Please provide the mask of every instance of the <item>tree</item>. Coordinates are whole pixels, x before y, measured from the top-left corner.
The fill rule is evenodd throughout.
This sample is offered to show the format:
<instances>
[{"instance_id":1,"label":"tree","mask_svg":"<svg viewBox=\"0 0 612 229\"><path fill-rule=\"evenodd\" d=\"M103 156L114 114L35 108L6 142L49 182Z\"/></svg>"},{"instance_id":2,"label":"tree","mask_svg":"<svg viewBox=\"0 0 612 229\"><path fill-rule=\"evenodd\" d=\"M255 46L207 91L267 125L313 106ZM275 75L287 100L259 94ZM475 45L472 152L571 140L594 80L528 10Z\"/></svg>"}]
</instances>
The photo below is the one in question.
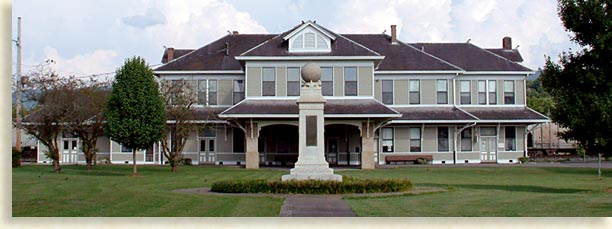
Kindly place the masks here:
<instances>
[{"instance_id":1,"label":"tree","mask_svg":"<svg viewBox=\"0 0 612 229\"><path fill-rule=\"evenodd\" d=\"M541 78L539 78L531 81L527 81L527 97L528 95L527 102L529 107L545 115L550 116L550 111L553 105L553 101L551 96L542 88Z\"/></svg>"},{"instance_id":2,"label":"tree","mask_svg":"<svg viewBox=\"0 0 612 229\"><path fill-rule=\"evenodd\" d=\"M612 69L610 65L612 61L612 0L592 0L588 1L572 0L559 0L558 13L567 31L573 33L572 40L583 47L577 52L563 52L558 63L554 62L548 56L543 73L543 85L547 92L553 97L554 105L551 110L551 118L567 131L560 132L560 138L576 140L590 154L597 154L600 159L602 154L608 155L612 154ZM600 169L597 175L601 175Z\"/></svg>"},{"instance_id":3,"label":"tree","mask_svg":"<svg viewBox=\"0 0 612 229\"><path fill-rule=\"evenodd\" d=\"M68 130L66 123L69 119L71 111L68 105L73 99L77 97L76 90L76 81L72 78L67 78L59 77L50 69L48 65L38 65L33 70L28 73L30 78L28 85L31 89L24 91L25 100L35 105L29 115L24 118L24 125L21 126L27 133L37 138L47 149L45 152L46 156L52 160L53 168L56 173L61 173L58 139L62 132Z\"/></svg>"},{"instance_id":4,"label":"tree","mask_svg":"<svg viewBox=\"0 0 612 229\"><path fill-rule=\"evenodd\" d=\"M167 115L171 123L168 123L164 132L161 143L164 156L168 159L172 172L176 172L178 166L181 162L183 158L183 150L187 140L191 134L198 130L198 124L193 121L194 108L193 106L196 102L195 90L190 82L182 80L161 82L162 95L164 99Z\"/></svg>"},{"instance_id":5,"label":"tree","mask_svg":"<svg viewBox=\"0 0 612 229\"><path fill-rule=\"evenodd\" d=\"M157 82L154 80L154 76L152 71L143 58L139 57L134 57L126 60L123 66L116 71L115 79L108 104L107 111L104 115L106 121L105 132L112 138L119 143L132 149L133 157L133 174L138 176L136 162L136 151L145 149L154 143L160 140L164 131L166 120L164 106Z\"/></svg>"},{"instance_id":6,"label":"tree","mask_svg":"<svg viewBox=\"0 0 612 229\"><path fill-rule=\"evenodd\" d=\"M107 82L91 79L88 81L79 81L79 86L77 89L78 96L73 99L70 106L72 110L68 123L70 129L75 132L81 141L82 145L82 150L85 155L87 170L91 170L92 166L96 161L97 143L98 138L104 135L104 117L103 115L106 110L110 91Z\"/></svg>"}]
</instances>

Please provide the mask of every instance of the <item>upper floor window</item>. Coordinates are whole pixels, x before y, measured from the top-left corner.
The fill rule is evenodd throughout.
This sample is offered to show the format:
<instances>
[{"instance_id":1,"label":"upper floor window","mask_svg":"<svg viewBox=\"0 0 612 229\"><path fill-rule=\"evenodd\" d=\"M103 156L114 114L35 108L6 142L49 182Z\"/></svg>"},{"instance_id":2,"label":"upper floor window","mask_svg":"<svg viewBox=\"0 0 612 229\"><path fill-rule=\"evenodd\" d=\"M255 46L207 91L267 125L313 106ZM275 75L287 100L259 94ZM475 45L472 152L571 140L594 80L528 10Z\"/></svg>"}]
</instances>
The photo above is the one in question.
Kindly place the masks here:
<instances>
[{"instance_id":1,"label":"upper floor window","mask_svg":"<svg viewBox=\"0 0 612 229\"><path fill-rule=\"evenodd\" d=\"M393 80L382 80L382 100L383 104L393 104Z\"/></svg>"},{"instance_id":2,"label":"upper floor window","mask_svg":"<svg viewBox=\"0 0 612 229\"><path fill-rule=\"evenodd\" d=\"M478 83L478 104L485 105L486 103L487 94L486 87L486 81L484 80L479 80Z\"/></svg>"},{"instance_id":3,"label":"upper floor window","mask_svg":"<svg viewBox=\"0 0 612 229\"><path fill-rule=\"evenodd\" d=\"M460 81L460 104L471 104L470 85L470 81L465 80L461 80L463 81Z\"/></svg>"},{"instance_id":4,"label":"upper floor window","mask_svg":"<svg viewBox=\"0 0 612 229\"><path fill-rule=\"evenodd\" d=\"M287 96L299 96L300 94L300 68L298 67L290 67L288 68L287 69Z\"/></svg>"},{"instance_id":5,"label":"upper floor window","mask_svg":"<svg viewBox=\"0 0 612 229\"><path fill-rule=\"evenodd\" d=\"M290 40L291 45L289 51L292 52L330 52L330 43L329 45L330 40L321 35L311 31L309 31L296 36L294 39Z\"/></svg>"},{"instance_id":6,"label":"upper floor window","mask_svg":"<svg viewBox=\"0 0 612 229\"><path fill-rule=\"evenodd\" d=\"M496 81L494 80L490 80L488 83L489 100L487 101L492 105L497 104L497 100L496 85Z\"/></svg>"},{"instance_id":7,"label":"upper floor window","mask_svg":"<svg viewBox=\"0 0 612 229\"><path fill-rule=\"evenodd\" d=\"M322 95L325 96L333 96L333 68L331 67L323 67L321 68L322 72L321 81L322 91Z\"/></svg>"},{"instance_id":8,"label":"upper floor window","mask_svg":"<svg viewBox=\"0 0 612 229\"><path fill-rule=\"evenodd\" d=\"M262 95L265 96L275 96L276 85L276 69L273 67L264 67L262 70L263 77L262 90Z\"/></svg>"},{"instance_id":9,"label":"upper floor window","mask_svg":"<svg viewBox=\"0 0 612 229\"><path fill-rule=\"evenodd\" d=\"M409 96L410 104L420 104L420 81L418 80L410 80L409 83Z\"/></svg>"},{"instance_id":10,"label":"upper floor window","mask_svg":"<svg viewBox=\"0 0 612 229\"><path fill-rule=\"evenodd\" d=\"M447 104L448 102L448 91L447 80L437 80L437 104Z\"/></svg>"},{"instance_id":11,"label":"upper floor window","mask_svg":"<svg viewBox=\"0 0 612 229\"><path fill-rule=\"evenodd\" d=\"M236 104L241 101L244 100L245 93L244 84L244 80L234 80L233 83L233 104Z\"/></svg>"},{"instance_id":12,"label":"upper floor window","mask_svg":"<svg viewBox=\"0 0 612 229\"><path fill-rule=\"evenodd\" d=\"M197 91L198 99L198 104L203 105L217 105L217 80L198 80L198 93Z\"/></svg>"},{"instance_id":13,"label":"upper floor window","mask_svg":"<svg viewBox=\"0 0 612 229\"><path fill-rule=\"evenodd\" d=\"M515 96L514 81L508 80L506 81L504 81L504 104L515 104Z\"/></svg>"},{"instance_id":14,"label":"upper floor window","mask_svg":"<svg viewBox=\"0 0 612 229\"><path fill-rule=\"evenodd\" d=\"M346 96L357 96L357 68L355 67L345 67L344 70L345 90L344 89L345 95Z\"/></svg>"}]
</instances>

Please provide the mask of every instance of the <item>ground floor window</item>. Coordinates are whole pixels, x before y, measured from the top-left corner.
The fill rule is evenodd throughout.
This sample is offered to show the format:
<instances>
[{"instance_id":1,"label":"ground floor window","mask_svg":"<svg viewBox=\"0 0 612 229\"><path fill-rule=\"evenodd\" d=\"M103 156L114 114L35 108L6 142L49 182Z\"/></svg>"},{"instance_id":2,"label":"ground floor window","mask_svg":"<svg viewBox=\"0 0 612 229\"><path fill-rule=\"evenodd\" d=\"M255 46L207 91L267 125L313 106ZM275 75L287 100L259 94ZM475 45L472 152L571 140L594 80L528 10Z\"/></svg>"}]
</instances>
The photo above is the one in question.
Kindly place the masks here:
<instances>
[{"instance_id":1,"label":"ground floor window","mask_svg":"<svg viewBox=\"0 0 612 229\"><path fill-rule=\"evenodd\" d=\"M437 132L438 138L438 144L437 142L438 148L438 152L445 152L449 151L449 136L448 127L438 127L438 134Z\"/></svg>"},{"instance_id":2,"label":"ground floor window","mask_svg":"<svg viewBox=\"0 0 612 229\"><path fill-rule=\"evenodd\" d=\"M393 152L394 150L394 144L393 139L394 137L393 128L382 128L382 151L385 152Z\"/></svg>"},{"instance_id":3,"label":"ground floor window","mask_svg":"<svg viewBox=\"0 0 612 229\"><path fill-rule=\"evenodd\" d=\"M410 152L421 152L421 128L415 127L417 128L410 128Z\"/></svg>"},{"instance_id":4,"label":"ground floor window","mask_svg":"<svg viewBox=\"0 0 612 229\"><path fill-rule=\"evenodd\" d=\"M132 149L131 148L124 145L121 145L121 152L132 152Z\"/></svg>"},{"instance_id":5,"label":"ground floor window","mask_svg":"<svg viewBox=\"0 0 612 229\"><path fill-rule=\"evenodd\" d=\"M508 151L516 151L516 128L514 127L505 127L505 140L506 144L505 150Z\"/></svg>"},{"instance_id":6,"label":"ground floor window","mask_svg":"<svg viewBox=\"0 0 612 229\"><path fill-rule=\"evenodd\" d=\"M245 136L244 132L241 129L235 128L234 127L232 135L233 139L233 152L242 153L246 152L245 151Z\"/></svg>"},{"instance_id":7,"label":"ground floor window","mask_svg":"<svg viewBox=\"0 0 612 229\"><path fill-rule=\"evenodd\" d=\"M471 128L467 128L461 132L461 151L472 151L472 133Z\"/></svg>"}]
</instances>

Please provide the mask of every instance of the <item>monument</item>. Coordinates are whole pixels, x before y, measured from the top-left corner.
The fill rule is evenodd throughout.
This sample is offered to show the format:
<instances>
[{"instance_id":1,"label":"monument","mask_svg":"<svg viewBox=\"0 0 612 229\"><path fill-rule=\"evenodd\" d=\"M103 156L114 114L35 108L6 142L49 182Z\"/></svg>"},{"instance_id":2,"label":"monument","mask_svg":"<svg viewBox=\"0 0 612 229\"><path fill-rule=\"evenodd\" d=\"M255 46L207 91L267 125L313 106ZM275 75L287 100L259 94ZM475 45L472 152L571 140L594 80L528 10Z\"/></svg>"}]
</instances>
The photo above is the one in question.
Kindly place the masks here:
<instances>
[{"instance_id":1,"label":"monument","mask_svg":"<svg viewBox=\"0 0 612 229\"><path fill-rule=\"evenodd\" d=\"M323 98L321 90L321 68L315 63L308 63L302 67L301 74L304 82L300 90L300 96L297 100L299 108L299 151L298 160L295 164L294 168L290 170L290 174L282 175L282 181L291 180L307 180L305 179L342 181L342 176L333 173L333 169L330 168L324 157L324 107L326 100Z\"/></svg>"}]
</instances>

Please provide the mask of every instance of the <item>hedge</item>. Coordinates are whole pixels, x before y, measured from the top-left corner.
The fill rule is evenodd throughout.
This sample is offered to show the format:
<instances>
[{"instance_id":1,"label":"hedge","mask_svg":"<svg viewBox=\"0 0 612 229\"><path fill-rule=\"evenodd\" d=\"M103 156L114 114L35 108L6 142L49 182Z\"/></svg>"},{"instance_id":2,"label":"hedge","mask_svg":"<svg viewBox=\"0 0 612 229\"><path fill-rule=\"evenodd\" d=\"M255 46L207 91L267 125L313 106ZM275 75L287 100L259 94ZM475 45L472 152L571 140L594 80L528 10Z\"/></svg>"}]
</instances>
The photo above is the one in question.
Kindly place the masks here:
<instances>
[{"instance_id":1,"label":"hedge","mask_svg":"<svg viewBox=\"0 0 612 229\"><path fill-rule=\"evenodd\" d=\"M360 179L344 178L344 182L333 181L311 180L272 181L260 180L242 180L220 181L212 184L211 191L225 193L264 193L287 194L335 194L358 193L371 193L398 192L410 190L412 186L411 182L407 179Z\"/></svg>"}]
</instances>

